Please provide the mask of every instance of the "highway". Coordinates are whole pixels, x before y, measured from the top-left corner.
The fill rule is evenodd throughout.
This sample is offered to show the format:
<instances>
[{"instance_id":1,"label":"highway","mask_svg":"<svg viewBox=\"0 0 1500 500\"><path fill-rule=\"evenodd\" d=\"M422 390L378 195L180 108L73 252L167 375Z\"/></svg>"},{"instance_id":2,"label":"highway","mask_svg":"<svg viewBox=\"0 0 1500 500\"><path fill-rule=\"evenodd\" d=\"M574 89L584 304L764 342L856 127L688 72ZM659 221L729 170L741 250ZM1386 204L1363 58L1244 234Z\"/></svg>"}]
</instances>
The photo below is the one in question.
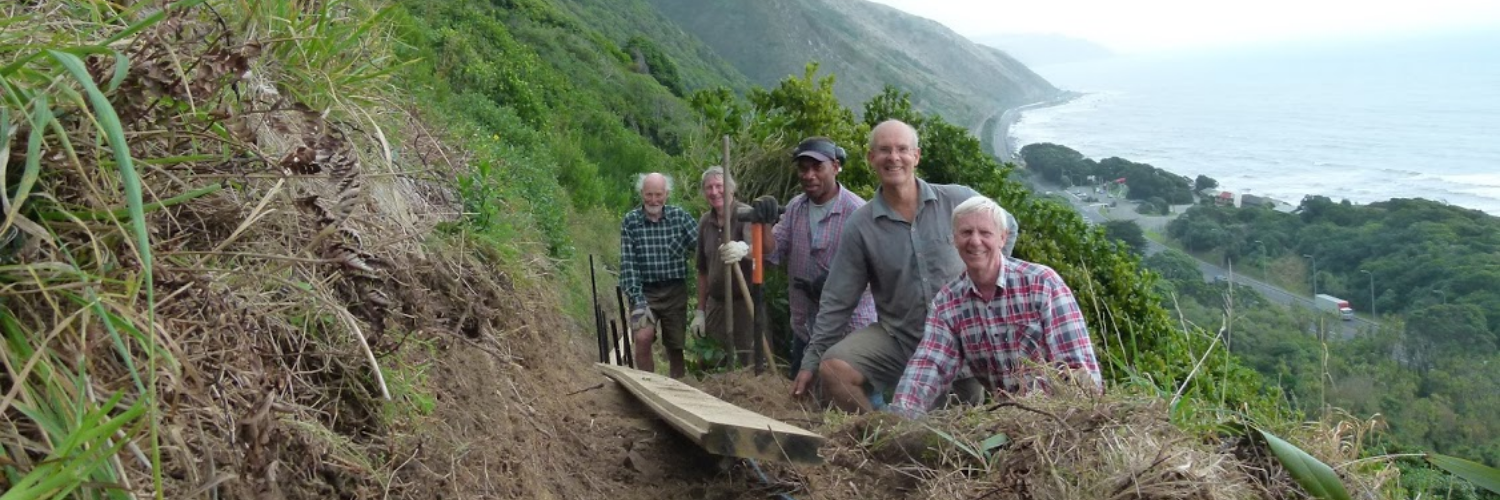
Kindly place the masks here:
<instances>
[{"instance_id":1,"label":"highway","mask_svg":"<svg viewBox=\"0 0 1500 500\"><path fill-rule=\"evenodd\" d=\"M1316 308L1312 298L1301 296L1270 284L1238 274L1231 274L1229 270L1194 257L1207 282L1211 282L1218 276L1222 276L1238 285L1248 287L1258 292L1269 301L1289 306L1299 306L1311 309ZM1086 203L1070 193L1068 197L1072 205L1089 223L1098 225L1111 220L1109 216L1100 212L1098 203ZM1360 333L1372 331L1379 325L1375 322L1356 316L1354 320L1340 322L1340 337L1347 340ZM1168 249L1164 245L1148 239L1146 253L1148 256Z\"/></svg>"}]
</instances>

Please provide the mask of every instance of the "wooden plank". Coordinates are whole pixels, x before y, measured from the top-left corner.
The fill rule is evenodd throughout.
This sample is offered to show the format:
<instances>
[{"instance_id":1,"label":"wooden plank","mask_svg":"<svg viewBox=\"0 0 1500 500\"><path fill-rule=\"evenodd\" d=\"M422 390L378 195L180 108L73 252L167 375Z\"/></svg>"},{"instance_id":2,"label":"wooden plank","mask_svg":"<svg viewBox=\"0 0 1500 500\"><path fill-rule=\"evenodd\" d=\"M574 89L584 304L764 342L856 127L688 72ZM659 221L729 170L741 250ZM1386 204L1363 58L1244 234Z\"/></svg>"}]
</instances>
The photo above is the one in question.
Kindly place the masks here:
<instances>
[{"instance_id":1,"label":"wooden plank","mask_svg":"<svg viewBox=\"0 0 1500 500\"><path fill-rule=\"evenodd\" d=\"M823 460L817 451L826 439L819 435L728 403L671 378L629 368L604 364L596 364L602 373L621 384L673 427L711 453L742 458L784 461L805 464L821 464Z\"/></svg>"}]
</instances>

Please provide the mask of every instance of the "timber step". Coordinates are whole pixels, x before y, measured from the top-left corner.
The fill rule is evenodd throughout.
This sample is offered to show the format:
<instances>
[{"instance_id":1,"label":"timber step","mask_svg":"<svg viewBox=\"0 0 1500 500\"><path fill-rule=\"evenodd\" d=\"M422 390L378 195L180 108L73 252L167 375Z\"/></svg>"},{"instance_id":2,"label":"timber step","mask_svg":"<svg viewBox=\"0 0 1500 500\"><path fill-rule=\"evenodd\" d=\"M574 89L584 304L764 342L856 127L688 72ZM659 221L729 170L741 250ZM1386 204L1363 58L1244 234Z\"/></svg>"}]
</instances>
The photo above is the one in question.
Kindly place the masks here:
<instances>
[{"instance_id":1,"label":"timber step","mask_svg":"<svg viewBox=\"0 0 1500 500\"><path fill-rule=\"evenodd\" d=\"M725 402L686 384L668 377L620 366L595 363L606 376L619 383L673 427L710 453L742 458L783 461L802 464L822 464L823 458L817 452L826 439L822 436Z\"/></svg>"}]
</instances>

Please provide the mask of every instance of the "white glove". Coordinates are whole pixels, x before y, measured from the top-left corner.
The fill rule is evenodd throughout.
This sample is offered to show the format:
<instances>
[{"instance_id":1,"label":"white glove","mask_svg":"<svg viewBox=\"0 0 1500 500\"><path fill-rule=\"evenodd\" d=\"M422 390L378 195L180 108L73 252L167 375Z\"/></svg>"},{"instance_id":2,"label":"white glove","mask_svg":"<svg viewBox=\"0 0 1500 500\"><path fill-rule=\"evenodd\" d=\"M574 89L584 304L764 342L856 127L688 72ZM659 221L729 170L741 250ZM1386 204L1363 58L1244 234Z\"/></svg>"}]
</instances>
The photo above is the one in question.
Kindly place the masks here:
<instances>
[{"instance_id":1,"label":"white glove","mask_svg":"<svg viewBox=\"0 0 1500 500\"><path fill-rule=\"evenodd\" d=\"M689 326L689 332L700 338L705 336L705 312L701 309L694 310L693 318Z\"/></svg>"},{"instance_id":2,"label":"white glove","mask_svg":"<svg viewBox=\"0 0 1500 500\"><path fill-rule=\"evenodd\" d=\"M719 254L722 262L726 264L733 264L738 262L744 258L749 252L750 248L748 244L740 241L733 241L722 244L719 248Z\"/></svg>"},{"instance_id":3,"label":"white glove","mask_svg":"<svg viewBox=\"0 0 1500 500\"><path fill-rule=\"evenodd\" d=\"M654 315L649 308L643 306L633 310L630 316L630 326L632 331L638 331L654 325L655 321Z\"/></svg>"}]
</instances>

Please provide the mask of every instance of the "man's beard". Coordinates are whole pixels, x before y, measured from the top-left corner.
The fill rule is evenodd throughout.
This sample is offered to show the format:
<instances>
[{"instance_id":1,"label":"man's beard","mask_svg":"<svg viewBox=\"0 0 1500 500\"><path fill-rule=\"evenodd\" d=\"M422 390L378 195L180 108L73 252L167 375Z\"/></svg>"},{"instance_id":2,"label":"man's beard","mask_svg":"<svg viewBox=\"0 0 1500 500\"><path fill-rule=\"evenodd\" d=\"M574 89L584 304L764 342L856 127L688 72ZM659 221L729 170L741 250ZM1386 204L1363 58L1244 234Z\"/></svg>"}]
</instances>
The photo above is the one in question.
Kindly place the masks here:
<instances>
[{"instance_id":1,"label":"man's beard","mask_svg":"<svg viewBox=\"0 0 1500 500\"><path fill-rule=\"evenodd\" d=\"M664 206L659 205L657 206L648 205L644 205L645 212L649 215L654 217L656 216L660 216L663 210Z\"/></svg>"}]
</instances>

